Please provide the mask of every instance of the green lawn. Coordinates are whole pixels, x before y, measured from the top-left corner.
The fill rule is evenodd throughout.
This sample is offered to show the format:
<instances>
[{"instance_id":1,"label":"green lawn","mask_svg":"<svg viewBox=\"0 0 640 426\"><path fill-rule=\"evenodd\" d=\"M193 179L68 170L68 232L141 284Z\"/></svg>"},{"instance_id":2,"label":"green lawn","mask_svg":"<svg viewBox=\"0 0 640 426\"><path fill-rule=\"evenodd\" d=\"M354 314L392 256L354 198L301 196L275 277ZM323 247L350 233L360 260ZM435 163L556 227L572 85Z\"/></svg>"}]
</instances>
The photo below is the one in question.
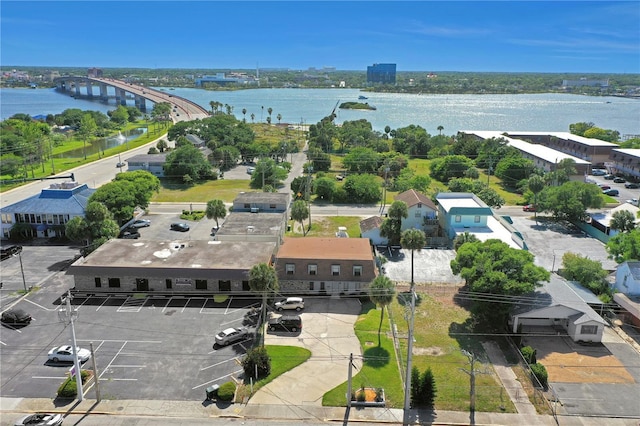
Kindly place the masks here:
<instances>
[{"instance_id":1,"label":"green lawn","mask_svg":"<svg viewBox=\"0 0 640 426\"><path fill-rule=\"evenodd\" d=\"M355 374L352 380L352 387L354 391L361 386L379 388L384 388L388 407L402 408L404 399L403 385L400 378L392 339L388 335L390 328L388 317L385 310L385 319L382 324L381 343L378 347L378 329L380 322L381 309L377 309L369 302L363 306L363 311L359 316L355 324L355 332L363 348L364 360L362 368L358 371L354 369ZM346 406L347 381L323 395L323 406Z\"/></svg>"},{"instance_id":2,"label":"green lawn","mask_svg":"<svg viewBox=\"0 0 640 426\"><path fill-rule=\"evenodd\" d=\"M312 226L310 232L308 232L306 236L311 237L334 237L339 227L346 227L350 237L356 238L360 238L360 232L359 223L361 219L360 217L350 216L328 216L317 218L312 217ZM299 231L300 226L299 222L289 221L292 231L286 233L286 236L291 237L303 237L302 232L294 232L294 231ZM308 226L308 220L305 220L305 230Z\"/></svg>"},{"instance_id":3,"label":"green lawn","mask_svg":"<svg viewBox=\"0 0 640 426\"><path fill-rule=\"evenodd\" d=\"M207 181L192 185L168 182L165 180L161 180L161 186L159 192L153 195L151 202L207 202L214 199L220 199L226 203L230 203L235 199L239 192L246 191L253 191L249 186L250 180L224 180Z\"/></svg>"},{"instance_id":4,"label":"green lawn","mask_svg":"<svg viewBox=\"0 0 640 426\"><path fill-rule=\"evenodd\" d=\"M437 299L420 292L415 316L413 356L413 363L421 372L430 366L436 379L437 393L435 404L436 409L444 410L465 411L469 409L469 395L470 385L469 376L460 369L470 367L467 357L461 353L460 349L465 349L474 353L481 358L486 357L480 343L480 337L472 335L467 323L470 313L452 301L450 296ZM476 375L476 407L477 411L498 412L515 412L515 408L496 376L490 364L477 363L476 369L486 373ZM400 335L406 335L408 329L407 322L404 318L405 309L396 299L390 307ZM400 363L406 363L407 344L406 339L400 339L400 353L403 359Z\"/></svg>"},{"instance_id":5,"label":"green lawn","mask_svg":"<svg viewBox=\"0 0 640 426\"><path fill-rule=\"evenodd\" d=\"M305 362L311 357L311 352L305 348L294 346L266 345L265 347L271 360L271 370L270 375L252 384L254 393L259 389L272 381L279 376ZM242 402L243 397L249 397L251 392L250 381L247 379L243 386L238 390L237 401Z\"/></svg>"}]
</instances>

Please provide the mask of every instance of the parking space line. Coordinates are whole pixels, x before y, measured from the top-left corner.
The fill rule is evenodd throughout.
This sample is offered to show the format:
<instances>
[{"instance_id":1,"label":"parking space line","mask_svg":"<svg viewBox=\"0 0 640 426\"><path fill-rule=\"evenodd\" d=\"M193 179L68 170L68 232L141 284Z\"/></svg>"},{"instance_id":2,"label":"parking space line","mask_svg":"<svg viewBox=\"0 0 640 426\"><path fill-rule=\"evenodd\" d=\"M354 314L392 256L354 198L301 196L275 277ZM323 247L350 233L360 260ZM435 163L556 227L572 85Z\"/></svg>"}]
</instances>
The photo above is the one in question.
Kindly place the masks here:
<instances>
[{"instance_id":1,"label":"parking space line","mask_svg":"<svg viewBox=\"0 0 640 426\"><path fill-rule=\"evenodd\" d=\"M85 298L84 298L83 302L78 305L77 305L76 309L80 309L90 298L91 297L87 297Z\"/></svg>"},{"instance_id":2,"label":"parking space line","mask_svg":"<svg viewBox=\"0 0 640 426\"><path fill-rule=\"evenodd\" d=\"M113 356L111 361L102 369L102 373L99 376L99 378L102 378L102 375L106 373L111 366L117 357L122 351L126 345L128 343L125 340L121 347L115 355Z\"/></svg>"},{"instance_id":3,"label":"parking space line","mask_svg":"<svg viewBox=\"0 0 640 426\"><path fill-rule=\"evenodd\" d=\"M110 369L111 368L142 368L147 366L145 365L111 365Z\"/></svg>"},{"instance_id":4,"label":"parking space line","mask_svg":"<svg viewBox=\"0 0 640 426\"><path fill-rule=\"evenodd\" d=\"M191 299L192 298L189 298L185 300L187 300L187 301L183 307L181 311L181 313L184 313L184 311L187 307Z\"/></svg>"},{"instance_id":5,"label":"parking space line","mask_svg":"<svg viewBox=\"0 0 640 426\"><path fill-rule=\"evenodd\" d=\"M55 311L56 309L57 308L50 309L36 303L30 300L25 298L24 301L28 302L46 311Z\"/></svg>"},{"instance_id":6,"label":"parking space line","mask_svg":"<svg viewBox=\"0 0 640 426\"><path fill-rule=\"evenodd\" d=\"M168 299L165 305L162 310L162 313L164 313L167 308L172 300L174 298L172 297Z\"/></svg>"},{"instance_id":7,"label":"parking space line","mask_svg":"<svg viewBox=\"0 0 640 426\"><path fill-rule=\"evenodd\" d=\"M115 342L136 343L152 343L159 344L163 342L161 341L157 341L135 340L124 340L120 339L116 340L112 340L88 339L77 339L78 342L83 341L83 342L102 341L101 345L106 342Z\"/></svg>"},{"instance_id":8,"label":"parking space line","mask_svg":"<svg viewBox=\"0 0 640 426\"><path fill-rule=\"evenodd\" d=\"M102 306L107 303L107 302L111 296L107 296L107 297L104 301L96 310L97 311L99 311Z\"/></svg>"},{"instance_id":9,"label":"parking space line","mask_svg":"<svg viewBox=\"0 0 640 426\"><path fill-rule=\"evenodd\" d=\"M7 344L1 341L0 340L0 344L5 345L3 346L7 346Z\"/></svg>"},{"instance_id":10,"label":"parking space line","mask_svg":"<svg viewBox=\"0 0 640 426\"><path fill-rule=\"evenodd\" d=\"M225 314L227 314L229 312L229 308L233 300L233 297L229 297L227 306L225 310Z\"/></svg>"},{"instance_id":11,"label":"parking space line","mask_svg":"<svg viewBox=\"0 0 640 426\"><path fill-rule=\"evenodd\" d=\"M55 376L32 376L32 379L53 379L60 380L64 380L69 376L61 376L63 377Z\"/></svg>"},{"instance_id":12,"label":"parking space line","mask_svg":"<svg viewBox=\"0 0 640 426\"><path fill-rule=\"evenodd\" d=\"M212 383L220 380L240 373L244 371L242 370L238 370L229 374L222 376L194 387L191 389L193 390L206 386Z\"/></svg>"},{"instance_id":13,"label":"parking space line","mask_svg":"<svg viewBox=\"0 0 640 426\"><path fill-rule=\"evenodd\" d=\"M230 359L216 363L200 369L200 371L203 371L210 368L227 363L236 359L234 358L232 358Z\"/></svg>"}]
</instances>

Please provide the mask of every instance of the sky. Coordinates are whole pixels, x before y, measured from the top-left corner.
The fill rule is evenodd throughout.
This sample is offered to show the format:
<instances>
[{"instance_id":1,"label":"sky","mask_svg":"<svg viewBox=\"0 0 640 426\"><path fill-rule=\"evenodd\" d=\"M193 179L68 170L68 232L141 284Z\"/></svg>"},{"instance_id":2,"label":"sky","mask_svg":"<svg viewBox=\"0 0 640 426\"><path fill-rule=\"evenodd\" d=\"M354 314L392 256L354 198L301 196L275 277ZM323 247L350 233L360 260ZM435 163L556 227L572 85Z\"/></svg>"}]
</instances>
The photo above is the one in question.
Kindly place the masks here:
<instances>
[{"instance_id":1,"label":"sky","mask_svg":"<svg viewBox=\"0 0 640 426\"><path fill-rule=\"evenodd\" d=\"M194 1L47 1L39 2L2 0L0 7L0 65L5 66L39 66L62 67L227 69L284 68L296 70L331 67L341 70L363 70L375 63L396 63L398 71L543 72L598 73L640 73L640 1L498 1L494 2L476 1L328 1Z\"/></svg>"}]
</instances>

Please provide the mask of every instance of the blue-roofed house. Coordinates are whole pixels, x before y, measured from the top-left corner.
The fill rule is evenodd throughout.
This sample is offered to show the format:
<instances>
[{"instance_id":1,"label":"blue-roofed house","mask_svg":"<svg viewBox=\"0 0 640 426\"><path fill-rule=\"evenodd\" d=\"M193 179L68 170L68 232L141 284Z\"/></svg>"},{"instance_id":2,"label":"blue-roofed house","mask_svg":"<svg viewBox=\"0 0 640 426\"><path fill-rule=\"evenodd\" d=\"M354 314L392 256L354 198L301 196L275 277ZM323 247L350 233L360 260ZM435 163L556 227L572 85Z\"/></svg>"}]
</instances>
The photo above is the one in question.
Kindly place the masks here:
<instances>
[{"instance_id":1,"label":"blue-roofed house","mask_svg":"<svg viewBox=\"0 0 640 426\"><path fill-rule=\"evenodd\" d=\"M32 230L32 238L49 238L64 235L64 225L72 218L78 216L84 217L86 205L90 196L96 191L85 184L79 184L75 182L54 183L48 188L42 189L41 193L4 207L0 208L1 228L1 239L8 239L10 235L10 230L17 223L25 223L30 225Z\"/></svg>"}]
</instances>

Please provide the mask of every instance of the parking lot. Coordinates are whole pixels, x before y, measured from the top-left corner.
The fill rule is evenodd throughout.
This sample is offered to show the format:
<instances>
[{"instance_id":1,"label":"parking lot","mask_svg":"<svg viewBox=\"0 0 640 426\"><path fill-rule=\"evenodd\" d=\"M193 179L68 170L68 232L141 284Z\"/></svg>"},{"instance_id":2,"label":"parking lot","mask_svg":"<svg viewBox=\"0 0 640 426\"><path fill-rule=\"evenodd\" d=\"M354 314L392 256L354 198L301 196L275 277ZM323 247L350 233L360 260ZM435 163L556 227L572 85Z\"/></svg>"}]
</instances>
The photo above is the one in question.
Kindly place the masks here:
<instances>
[{"instance_id":1,"label":"parking lot","mask_svg":"<svg viewBox=\"0 0 640 426\"><path fill-rule=\"evenodd\" d=\"M163 240L212 240L211 232L212 228L216 226L216 221L204 218L199 221L191 221L180 219L179 215L173 214L149 214L141 217L141 218L150 220L152 224L148 227L137 228L141 236L140 239ZM189 231L183 232L171 230L171 223L184 223L189 225ZM225 219L219 219L220 226Z\"/></svg>"},{"instance_id":2,"label":"parking lot","mask_svg":"<svg viewBox=\"0 0 640 426\"><path fill-rule=\"evenodd\" d=\"M73 304L78 313L75 328L78 347L87 348L93 343L99 375L102 397L112 399L156 399L197 400L204 397L206 388L214 384L222 384L241 372L240 358L251 345L255 335L255 328L245 320L245 313L259 302L249 299L177 298L86 297L73 299ZM60 289L55 286L29 295L19 303L18 307L28 311L34 318L31 324L23 328L3 327L0 348L2 381L1 394L6 397L54 397L57 389L71 367L71 364L53 364L46 359L50 348L71 343L70 327L60 322L58 315ZM223 328L245 326L249 327L249 338L225 347L213 347L214 335ZM84 368L90 368L93 361L89 360Z\"/></svg>"}]
</instances>

